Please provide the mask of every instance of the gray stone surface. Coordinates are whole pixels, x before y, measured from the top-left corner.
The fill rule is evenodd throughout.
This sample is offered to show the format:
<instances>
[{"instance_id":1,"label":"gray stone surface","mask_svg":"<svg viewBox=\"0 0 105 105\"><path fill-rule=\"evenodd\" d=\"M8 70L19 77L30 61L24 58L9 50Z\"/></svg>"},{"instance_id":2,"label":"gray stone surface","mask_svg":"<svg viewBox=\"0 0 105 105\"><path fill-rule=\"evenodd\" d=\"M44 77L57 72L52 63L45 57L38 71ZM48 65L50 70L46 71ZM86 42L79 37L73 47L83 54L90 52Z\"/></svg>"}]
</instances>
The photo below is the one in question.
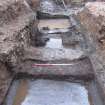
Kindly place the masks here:
<instances>
[{"instance_id":1,"label":"gray stone surface","mask_svg":"<svg viewBox=\"0 0 105 105\"><path fill-rule=\"evenodd\" d=\"M41 48L40 47L38 48L31 47L25 50L25 54L24 59L33 59L43 61L59 60L65 59L73 61L71 60L75 60L83 57L86 56L84 52L80 49L76 48L78 49L63 48L55 48L57 49L49 48L43 48L45 47Z\"/></svg>"},{"instance_id":2,"label":"gray stone surface","mask_svg":"<svg viewBox=\"0 0 105 105\"><path fill-rule=\"evenodd\" d=\"M50 62L51 63L47 62L38 63L36 62L31 60L27 60L22 63L13 69L14 72L19 73L23 73L31 75L33 75L33 77L38 77L36 76L42 77L40 76L45 76L49 77L48 76L62 77L69 78L67 77L72 77L76 79L90 80L94 78L94 75L92 66L90 61L87 57L86 59L80 60L73 62L68 61L68 63L65 63L65 60L64 62L60 64L58 62L60 61L54 61L54 64L52 61L52 63ZM56 62L56 65L55 63Z\"/></svg>"},{"instance_id":3,"label":"gray stone surface","mask_svg":"<svg viewBox=\"0 0 105 105\"><path fill-rule=\"evenodd\" d=\"M86 89L84 89L86 88L80 85L81 84L76 84L64 82L59 82L51 81L45 80L47 81L42 80L38 80L34 82L31 82L30 84L30 88L29 92L24 101L23 103L22 101L22 105L32 105L36 104L41 105L45 104L48 105L48 104L53 105L57 104L58 105L80 105L78 104L83 105L89 105L88 97L88 93Z\"/></svg>"},{"instance_id":4,"label":"gray stone surface","mask_svg":"<svg viewBox=\"0 0 105 105\"><path fill-rule=\"evenodd\" d=\"M90 103L88 99L88 90L85 88L86 87L78 83L72 83L60 81L46 80L38 80L30 81L30 80L26 82L23 80L24 82L18 87L21 87L21 89L27 84L28 86L28 90L26 87L26 90L21 90L19 88L17 89L18 93L16 93L17 95L12 99L16 99L14 98L19 97L18 99L16 100L12 100L13 101L15 105L17 105L17 103L21 104L22 105L36 105L34 104L40 105L44 105L42 104L49 105L90 105ZM22 94L20 93L21 91L24 95L24 92L22 91L27 91L26 95L24 96L24 100L20 100L23 99ZM8 95L7 103L8 102L6 105L9 105L9 103L11 100ZM20 97L18 96L22 96ZM10 100L8 100L9 98ZM22 85L23 84L25 85ZM12 90L11 91L12 93ZM21 94L18 94L19 93Z\"/></svg>"}]
</instances>

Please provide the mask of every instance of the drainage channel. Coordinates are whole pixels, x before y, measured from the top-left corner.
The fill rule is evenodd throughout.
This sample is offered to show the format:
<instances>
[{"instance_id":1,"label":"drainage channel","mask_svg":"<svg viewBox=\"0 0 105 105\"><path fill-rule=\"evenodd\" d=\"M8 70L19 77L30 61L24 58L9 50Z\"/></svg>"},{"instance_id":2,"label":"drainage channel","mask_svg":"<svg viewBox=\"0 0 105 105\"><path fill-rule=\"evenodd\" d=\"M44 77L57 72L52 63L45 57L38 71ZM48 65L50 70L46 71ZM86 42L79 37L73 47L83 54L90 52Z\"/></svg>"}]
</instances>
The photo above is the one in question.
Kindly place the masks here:
<instances>
[{"instance_id":1,"label":"drainage channel","mask_svg":"<svg viewBox=\"0 0 105 105\"><path fill-rule=\"evenodd\" d=\"M82 34L76 30L76 27L72 27L69 21L69 20L64 19L58 20L60 19L55 20L57 19L47 19L45 20L39 20L38 28L40 33L41 34L36 35L35 42L35 47L37 47L41 48L41 47L46 49L47 48L52 48L53 51L54 48L58 48L58 50L62 49L66 50L67 49L82 50L81 51L87 47L85 46L87 46L85 42L86 42ZM52 24L49 24L50 23Z\"/></svg>"},{"instance_id":2,"label":"drainage channel","mask_svg":"<svg viewBox=\"0 0 105 105\"><path fill-rule=\"evenodd\" d=\"M103 105L102 100L101 100L96 87L95 82L91 81L86 83L82 82L79 83L66 81L53 80L47 79L29 79L25 78L27 79L18 79L14 81L11 87L5 102L5 105Z\"/></svg>"}]
</instances>

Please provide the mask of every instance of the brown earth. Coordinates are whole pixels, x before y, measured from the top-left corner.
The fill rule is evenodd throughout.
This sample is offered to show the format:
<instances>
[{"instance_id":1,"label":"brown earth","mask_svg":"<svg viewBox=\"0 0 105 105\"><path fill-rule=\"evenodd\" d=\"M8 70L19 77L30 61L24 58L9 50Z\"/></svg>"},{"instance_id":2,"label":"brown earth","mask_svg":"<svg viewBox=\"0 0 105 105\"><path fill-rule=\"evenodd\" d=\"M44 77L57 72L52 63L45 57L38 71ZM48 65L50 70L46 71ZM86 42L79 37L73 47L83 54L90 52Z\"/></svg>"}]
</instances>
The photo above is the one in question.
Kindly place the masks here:
<instances>
[{"instance_id":1,"label":"brown earth","mask_svg":"<svg viewBox=\"0 0 105 105\"><path fill-rule=\"evenodd\" d=\"M84 9L76 16L77 20L79 20L86 33L88 33L86 37L87 37L90 42L91 44L92 42L92 44L96 50L94 51L93 52L90 56L91 60L93 64L96 75L96 77L98 80L99 84L100 84L103 91L102 93L105 95L105 2L97 2L91 3L91 2L86 4Z\"/></svg>"},{"instance_id":2,"label":"brown earth","mask_svg":"<svg viewBox=\"0 0 105 105\"><path fill-rule=\"evenodd\" d=\"M12 80L13 75L10 74L10 70L12 69L8 70L8 69L17 65L20 63L22 55L24 54L24 47L29 45L31 36L30 31L31 33L31 30L29 26L31 26L35 20L35 13L31 10L30 9L24 1L25 0L0 0L0 105L4 99L8 89ZM9 66L9 67L7 66L8 64Z\"/></svg>"}]
</instances>

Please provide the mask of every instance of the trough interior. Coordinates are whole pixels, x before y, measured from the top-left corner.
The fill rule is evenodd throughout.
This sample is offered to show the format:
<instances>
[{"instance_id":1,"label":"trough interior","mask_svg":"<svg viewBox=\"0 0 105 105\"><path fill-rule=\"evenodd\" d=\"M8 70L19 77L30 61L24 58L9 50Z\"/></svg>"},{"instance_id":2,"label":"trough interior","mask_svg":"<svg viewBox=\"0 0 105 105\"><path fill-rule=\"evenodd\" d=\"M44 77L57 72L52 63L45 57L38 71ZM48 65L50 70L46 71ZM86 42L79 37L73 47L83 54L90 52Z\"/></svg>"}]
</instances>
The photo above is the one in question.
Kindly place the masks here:
<instances>
[{"instance_id":1,"label":"trough interior","mask_svg":"<svg viewBox=\"0 0 105 105\"><path fill-rule=\"evenodd\" d=\"M19 78L15 80L14 81L11 86L6 99L5 104L6 105L103 105L102 101L100 97L100 95L98 91L97 86L95 81L77 81L63 80L44 78L40 79L40 78Z\"/></svg>"}]
</instances>

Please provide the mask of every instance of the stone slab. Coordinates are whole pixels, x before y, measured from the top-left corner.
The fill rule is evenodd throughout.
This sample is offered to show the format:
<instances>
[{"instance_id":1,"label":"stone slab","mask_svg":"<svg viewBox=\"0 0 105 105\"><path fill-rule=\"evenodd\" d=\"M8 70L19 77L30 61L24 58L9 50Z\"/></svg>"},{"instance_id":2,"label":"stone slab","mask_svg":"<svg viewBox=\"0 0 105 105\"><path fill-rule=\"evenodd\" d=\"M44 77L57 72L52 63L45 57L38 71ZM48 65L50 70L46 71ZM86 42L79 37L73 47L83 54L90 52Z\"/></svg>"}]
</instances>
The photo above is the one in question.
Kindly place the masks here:
<instances>
[{"instance_id":1,"label":"stone slab","mask_svg":"<svg viewBox=\"0 0 105 105\"><path fill-rule=\"evenodd\" d=\"M44 63L44 62L40 63L40 62L38 63L34 61L30 60L23 61L25 62L21 64L13 69L13 71L19 74L23 74L24 76L24 74L33 75L35 77L39 76L40 77L47 76L51 77L49 76L55 76L55 78L58 77L65 77L69 78L72 77L77 79L88 80L93 79L94 77L93 69L90 61L88 58L83 59L78 61L72 62L67 61L69 62L67 63L61 63L59 65L57 61L56 64L49 62L51 63L46 63L48 62Z\"/></svg>"},{"instance_id":2,"label":"stone slab","mask_svg":"<svg viewBox=\"0 0 105 105\"><path fill-rule=\"evenodd\" d=\"M45 47L41 48L42 47L36 48L30 47L30 48L25 50L25 54L24 59L30 59L44 61L60 60L64 59L72 61L73 60L79 59L85 56L85 53L80 49L74 49L66 48L68 49L64 48L60 48L62 49L56 48L58 49L48 48L43 48Z\"/></svg>"},{"instance_id":3,"label":"stone slab","mask_svg":"<svg viewBox=\"0 0 105 105\"><path fill-rule=\"evenodd\" d=\"M38 80L33 80L35 81L27 80L21 80L19 85L17 89L17 92L19 92L14 94L16 94L11 102L10 95L11 96L13 96L12 90L9 92L12 94L9 94L10 96L9 95L7 99L7 103L6 105L14 104L15 105L21 104L22 105L33 105L35 104L42 105L44 104L49 105L47 104L52 105L90 105L90 103L88 99L88 91L85 87L85 86L78 83L72 83L61 81L45 80L41 80L42 79ZM24 87L25 86L27 87ZM23 89L25 90L22 90Z\"/></svg>"}]
</instances>

